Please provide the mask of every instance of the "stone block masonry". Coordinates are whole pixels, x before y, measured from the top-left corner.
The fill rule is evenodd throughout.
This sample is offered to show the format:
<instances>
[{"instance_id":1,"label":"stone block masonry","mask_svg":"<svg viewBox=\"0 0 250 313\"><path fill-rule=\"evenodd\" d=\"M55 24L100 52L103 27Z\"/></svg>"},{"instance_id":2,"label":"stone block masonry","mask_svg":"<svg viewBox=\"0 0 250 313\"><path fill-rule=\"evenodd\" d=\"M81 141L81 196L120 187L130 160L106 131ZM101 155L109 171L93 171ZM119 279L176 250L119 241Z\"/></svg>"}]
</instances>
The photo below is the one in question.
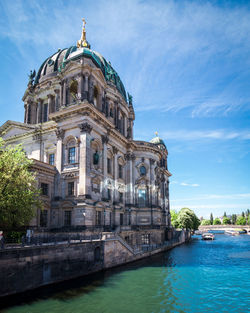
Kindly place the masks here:
<instances>
[{"instance_id":1,"label":"stone block masonry","mask_svg":"<svg viewBox=\"0 0 250 313\"><path fill-rule=\"evenodd\" d=\"M132 262L169 249L183 243L189 239L189 233L182 231L175 239L160 245L154 245L141 247L136 249L129 245L123 238L116 234L112 233L105 233L100 240L95 240L87 242L79 242L37 246L0 250L0 297L18 293L37 288L46 285L75 278L86 275L109 268Z\"/></svg>"},{"instance_id":2,"label":"stone block masonry","mask_svg":"<svg viewBox=\"0 0 250 313\"><path fill-rule=\"evenodd\" d=\"M0 250L0 296L8 295L17 293L36 288L45 285L74 278L95 272L99 270L103 269L103 241L93 241L93 242L69 244L64 244L49 246L36 246L13 249Z\"/></svg>"}]
</instances>

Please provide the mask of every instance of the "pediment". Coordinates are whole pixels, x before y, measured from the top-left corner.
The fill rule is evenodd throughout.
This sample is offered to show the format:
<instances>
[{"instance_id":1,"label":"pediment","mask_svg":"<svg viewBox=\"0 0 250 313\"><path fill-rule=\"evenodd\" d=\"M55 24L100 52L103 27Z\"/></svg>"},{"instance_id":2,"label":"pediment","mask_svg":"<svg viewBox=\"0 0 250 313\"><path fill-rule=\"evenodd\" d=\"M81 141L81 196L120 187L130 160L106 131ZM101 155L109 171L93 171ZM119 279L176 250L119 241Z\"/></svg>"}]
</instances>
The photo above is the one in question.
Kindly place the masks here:
<instances>
[{"instance_id":1,"label":"pediment","mask_svg":"<svg viewBox=\"0 0 250 313\"><path fill-rule=\"evenodd\" d=\"M35 125L23 124L25 123L10 121L5 122L0 128L0 135L4 140L8 139L12 137L18 136L34 130L35 129Z\"/></svg>"}]
</instances>

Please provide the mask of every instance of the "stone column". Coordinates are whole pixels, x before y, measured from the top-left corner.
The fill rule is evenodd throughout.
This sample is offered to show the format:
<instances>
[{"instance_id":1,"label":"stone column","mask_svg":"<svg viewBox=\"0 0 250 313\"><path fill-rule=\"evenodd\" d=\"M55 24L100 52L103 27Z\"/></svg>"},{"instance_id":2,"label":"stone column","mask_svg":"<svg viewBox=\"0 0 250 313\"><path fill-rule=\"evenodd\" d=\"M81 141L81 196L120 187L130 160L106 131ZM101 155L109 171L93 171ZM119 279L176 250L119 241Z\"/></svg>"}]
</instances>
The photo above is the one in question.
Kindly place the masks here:
<instances>
[{"instance_id":1,"label":"stone column","mask_svg":"<svg viewBox=\"0 0 250 313\"><path fill-rule=\"evenodd\" d=\"M113 147L114 161L113 167L114 179L114 186L113 201L118 201L118 181L117 183L118 175L118 160L117 156L118 150L116 147Z\"/></svg>"},{"instance_id":2,"label":"stone column","mask_svg":"<svg viewBox=\"0 0 250 313\"><path fill-rule=\"evenodd\" d=\"M125 155L125 159L127 160L127 203L130 205L134 204L133 203L133 163L134 155L130 152Z\"/></svg>"},{"instance_id":3,"label":"stone column","mask_svg":"<svg viewBox=\"0 0 250 313\"><path fill-rule=\"evenodd\" d=\"M151 205L155 203L155 197L153 192L154 182L154 168L155 160L153 159L148 160L150 161L150 195L149 200Z\"/></svg>"},{"instance_id":4,"label":"stone column","mask_svg":"<svg viewBox=\"0 0 250 313\"><path fill-rule=\"evenodd\" d=\"M55 95L55 101L54 110L57 111L59 110L60 104L60 90L58 89L54 89Z\"/></svg>"},{"instance_id":5,"label":"stone column","mask_svg":"<svg viewBox=\"0 0 250 313\"><path fill-rule=\"evenodd\" d=\"M150 182L149 199L149 204L151 208L151 224L152 226L154 222L153 221L153 210L152 205L155 204L156 200L155 202L155 193L153 193L154 181L154 168L155 160L153 159L148 160L150 161Z\"/></svg>"},{"instance_id":6,"label":"stone column","mask_svg":"<svg viewBox=\"0 0 250 313\"><path fill-rule=\"evenodd\" d=\"M63 106L66 106L67 102L67 82L65 79L63 82Z\"/></svg>"},{"instance_id":7,"label":"stone column","mask_svg":"<svg viewBox=\"0 0 250 313\"><path fill-rule=\"evenodd\" d=\"M78 94L78 98L81 102L83 99L83 78L82 74L79 74L78 79L78 92L77 90Z\"/></svg>"},{"instance_id":8,"label":"stone column","mask_svg":"<svg viewBox=\"0 0 250 313\"><path fill-rule=\"evenodd\" d=\"M63 130L58 128L56 131L56 135L58 140L57 139L56 156L56 160L55 164L57 169L60 174L62 170L62 143L64 136L65 131Z\"/></svg>"},{"instance_id":9,"label":"stone column","mask_svg":"<svg viewBox=\"0 0 250 313\"><path fill-rule=\"evenodd\" d=\"M54 111L53 108L53 100L54 96L52 94L48 94L48 115Z\"/></svg>"},{"instance_id":10,"label":"stone column","mask_svg":"<svg viewBox=\"0 0 250 313\"><path fill-rule=\"evenodd\" d=\"M32 119L32 123L35 124L37 123L37 103L33 103L33 110Z\"/></svg>"},{"instance_id":11,"label":"stone column","mask_svg":"<svg viewBox=\"0 0 250 313\"><path fill-rule=\"evenodd\" d=\"M28 109L28 105L26 102L24 105L25 110L24 119L24 123L27 123L27 119Z\"/></svg>"},{"instance_id":12,"label":"stone column","mask_svg":"<svg viewBox=\"0 0 250 313\"><path fill-rule=\"evenodd\" d=\"M83 99L88 99L88 77L89 79L88 75L89 77L88 73L85 73L84 89L84 91Z\"/></svg>"},{"instance_id":13,"label":"stone column","mask_svg":"<svg viewBox=\"0 0 250 313\"><path fill-rule=\"evenodd\" d=\"M37 115L37 123L41 123L42 115L42 99L39 98L38 100Z\"/></svg>"},{"instance_id":14,"label":"stone column","mask_svg":"<svg viewBox=\"0 0 250 313\"><path fill-rule=\"evenodd\" d=\"M63 81L62 81L58 84L60 84L60 95L59 106L59 110L63 105Z\"/></svg>"},{"instance_id":15,"label":"stone column","mask_svg":"<svg viewBox=\"0 0 250 313\"><path fill-rule=\"evenodd\" d=\"M120 110L117 104L116 117L116 126L115 124L116 128L120 129L120 128L119 122L120 124L119 116Z\"/></svg>"},{"instance_id":16,"label":"stone column","mask_svg":"<svg viewBox=\"0 0 250 313\"><path fill-rule=\"evenodd\" d=\"M107 146L108 140L109 140L107 135L102 135L102 141L103 145L102 158L103 164L102 162L103 174L103 178L104 176L103 182L102 197L106 199L107 197L107 181L106 183L107 177Z\"/></svg>"},{"instance_id":17,"label":"stone column","mask_svg":"<svg viewBox=\"0 0 250 313\"><path fill-rule=\"evenodd\" d=\"M79 126L81 134L80 137L80 152L79 173L79 180L78 191L78 195L88 197L90 197L91 190L90 189L90 139L91 141L90 135L92 128L87 122L85 122L79 125Z\"/></svg>"}]
</instances>

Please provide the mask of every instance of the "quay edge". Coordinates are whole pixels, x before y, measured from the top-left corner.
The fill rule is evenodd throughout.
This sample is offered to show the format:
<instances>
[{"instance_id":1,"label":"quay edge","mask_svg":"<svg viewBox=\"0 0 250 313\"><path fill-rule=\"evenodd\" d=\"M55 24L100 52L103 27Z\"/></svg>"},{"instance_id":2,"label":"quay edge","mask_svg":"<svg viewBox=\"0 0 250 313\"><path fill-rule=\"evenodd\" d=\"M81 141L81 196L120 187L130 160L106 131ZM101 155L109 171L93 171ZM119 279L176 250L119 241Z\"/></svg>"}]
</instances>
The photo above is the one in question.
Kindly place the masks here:
<instances>
[{"instance_id":1,"label":"quay edge","mask_svg":"<svg viewBox=\"0 0 250 313\"><path fill-rule=\"evenodd\" d=\"M17 248L0 250L0 297L12 295L34 289L43 286L76 278L121 265L142 259L158 253L166 251L186 242L190 239L190 232L182 230L178 232L178 237L158 246L144 246L143 249L134 249L121 237L112 233L104 233L100 239L86 242L81 242L63 243L55 245L47 245L23 247Z\"/></svg>"}]
</instances>

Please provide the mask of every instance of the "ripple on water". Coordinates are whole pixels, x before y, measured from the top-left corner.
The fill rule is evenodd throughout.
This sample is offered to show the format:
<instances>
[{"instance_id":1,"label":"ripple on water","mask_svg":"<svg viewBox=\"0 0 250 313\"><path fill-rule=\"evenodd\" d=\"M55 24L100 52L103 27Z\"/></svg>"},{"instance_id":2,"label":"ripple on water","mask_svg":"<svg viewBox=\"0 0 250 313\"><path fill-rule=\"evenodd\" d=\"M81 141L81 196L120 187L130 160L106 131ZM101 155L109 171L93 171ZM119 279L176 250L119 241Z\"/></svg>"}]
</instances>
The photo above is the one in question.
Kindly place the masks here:
<instances>
[{"instance_id":1,"label":"ripple on water","mask_svg":"<svg viewBox=\"0 0 250 313\"><path fill-rule=\"evenodd\" d=\"M65 283L62 289L53 291L45 296L37 294L32 301L26 300L25 304L18 303L18 306L12 306L2 312L7 313L111 313L197 313L210 312L215 313L228 312L232 313L249 312L250 302L249 292L250 288L249 274L250 270L250 236L242 236L232 237L225 235L216 235L214 241L203 241L198 239L167 252L146 260L96 275L86 283L86 277L76 283Z\"/></svg>"}]
</instances>

